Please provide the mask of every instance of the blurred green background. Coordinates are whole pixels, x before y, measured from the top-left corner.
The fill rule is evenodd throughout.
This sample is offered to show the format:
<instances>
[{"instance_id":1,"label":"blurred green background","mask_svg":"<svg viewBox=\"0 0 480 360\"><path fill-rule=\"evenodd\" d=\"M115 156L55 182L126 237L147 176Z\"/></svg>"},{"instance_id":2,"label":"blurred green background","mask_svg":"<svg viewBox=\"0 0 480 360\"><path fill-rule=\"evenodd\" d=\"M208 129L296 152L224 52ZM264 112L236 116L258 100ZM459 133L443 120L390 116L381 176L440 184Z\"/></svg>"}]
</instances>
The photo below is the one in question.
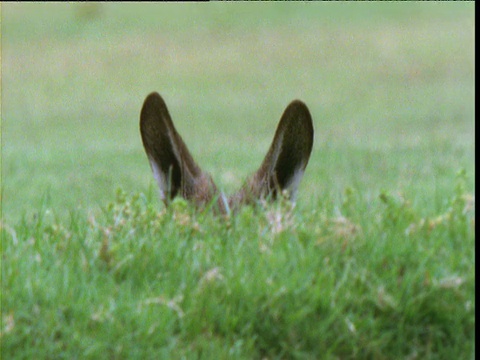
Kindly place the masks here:
<instances>
[{"instance_id":1,"label":"blurred green background","mask_svg":"<svg viewBox=\"0 0 480 360\"><path fill-rule=\"evenodd\" d=\"M60 215L76 208L96 211L114 197L115 188L120 187L129 192L157 191L141 142L138 126L140 108L147 94L156 90L164 97L176 126L198 162L226 191L232 191L259 165L268 148L283 110L292 99L299 98L307 104L314 118L315 140L312 156L300 189L299 204L312 207L322 197L336 198L349 186L374 199L382 189L407 193L422 205L435 207L452 191L455 172L465 167L473 188L474 172L474 3L345 3L294 3L2 3L2 206L4 222L16 222L23 216L32 216L44 204Z\"/></svg>"}]
</instances>

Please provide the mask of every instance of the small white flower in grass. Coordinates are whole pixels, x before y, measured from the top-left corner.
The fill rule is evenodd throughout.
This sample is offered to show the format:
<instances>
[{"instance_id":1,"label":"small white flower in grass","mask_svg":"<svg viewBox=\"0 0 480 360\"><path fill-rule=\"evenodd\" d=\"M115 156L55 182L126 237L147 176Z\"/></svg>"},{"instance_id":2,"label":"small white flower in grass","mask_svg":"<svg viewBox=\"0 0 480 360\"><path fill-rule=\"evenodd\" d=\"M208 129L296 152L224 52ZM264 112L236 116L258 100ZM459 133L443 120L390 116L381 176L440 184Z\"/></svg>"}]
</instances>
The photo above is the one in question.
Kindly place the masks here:
<instances>
[{"instance_id":1,"label":"small white flower in grass","mask_svg":"<svg viewBox=\"0 0 480 360\"><path fill-rule=\"evenodd\" d=\"M14 229L4 224L2 223L4 222L0 222L0 229L5 229L10 235L12 239L12 244L16 246L17 244L18 246L18 240L17 235Z\"/></svg>"},{"instance_id":2,"label":"small white flower in grass","mask_svg":"<svg viewBox=\"0 0 480 360\"><path fill-rule=\"evenodd\" d=\"M215 280L223 280L223 276L220 272L220 268L218 267L216 267L206 272L200 280L200 284L202 285L206 283L209 283Z\"/></svg>"},{"instance_id":3,"label":"small white flower in grass","mask_svg":"<svg viewBox=\"0 0 480 360\"><path fill-rule=\"evenodd\" d=\"M345 322L349 331L353 334L357 333L356 332L356 328L354 324L349 318L345 318Z\"/></svg>"},{"instance_id":4,"label":"small white flower in grass","mask_svg":"<svg viewBox=\"0 0 480 360\"><path fill-rule=\"evenodd\" d=\"M397 304L394 297L386 291L384 286L380 286L377 290L377 304L379 308L384 310L388 308L393 309L397 307Z\"/></svg>"},{"instance_id":5,"label":"small white flower in grass","mask_svg":"<svg viewBox=\"0 0 480 360\"><path fill-rule=\"evenodd\" d=\"M107 309L103 304L91 315L90 319L95 322L99 322L102 323L106 321L113 321L112 310L113 309Z\"/></svg>"},{"instance_id":6,"label":"small white flower in grass","mask_svg":"<svg viewBox=\"0 0 480 360\"><path fill-rule=\"evenodd\" d=\"M467 301L465 304L465 310L469 312L470 311L473 309L472 303L471 301Z\"/></svg>"},{"instance_id":7,"label":"small white flower in grass","mask_svg":"<svg viewBox=\"0 0 480 360\"><path fill-rule=\"evenodd\" d=\"M465 206L463 210L463 214L465 215L466 214L471 213L475 211L475 196L471 194L466 194L461 198L464 200Z\"/></svg>"},{"instance_id":8,"label":"small white flower in grass","mask_svg":"<svg viewBox=\"0 0 480 360\"><path fill-rule=\"evenodd\" d=\"M458 276L451 276L439 280L437 284L440 288L448 289L460 287L465 281L466 280Z\"/></svg>"},{"instance_id":9,"label":"small white flower in grass","mask_svg":"<svg viewBox=\"0 0 480 360\"><path fill-rule=\"evenodd\" d=\"M336 237L341 238L347 238L351 239L357 236L361 230L359 226L351 222L350 220L343 216L339 216L330 220L331 228Z\"/></svg>"},{"instance_id":10,"label":"small white flower in grass","mask_svg":"<svg viewBox=\"0 0 480 360\"><path fill-rule=\"evenodd\" d=\"M270 206L266 204L263 206L266 210L266 218L270 226L271 230L274 235L282 232L289 229L293 229L295 225L293 214L293 212L295 205L285 200L279 204L274 204L277 206Z\"/></svg>"},{"instance_id":11,"label":"small white flower in grass","mask_svg":"<svg viewBox=\"0 0 480 360\"><path fill-rule=\"evenodd\" d=\"M139 304L139 309L137 310L141 311L141 308L145 306L152 305L157 305L155 304L167 306L170 309L177 313L178 317L181 318L185 315L183 311L180 307L178 303L179 303L183 300L183 296L180 295L172 299L167 299L162 296L161 296L154 298L150 298L145 300Z\"/></svg>"},{"instance_id":12,"label":"small white flower in grass","mask_svg":"<svg viewBox=\"0 0 480 360\"><path fill-rule=\"evenodd\" d=\"M3 336L3 335L7 334L13 331L15 327L15 321L14 316L12 311L10 311L10 313L3 317L2 324L3 324L3 328L1 331L0 336L0 340Z\"/></svg>"},{"instance_id":13,"label":"small white flower in grass","mask_svg":"<svg viewBox=\"0 0 480 360\"><path fill-rule=\"evenodd\" d=\"M271 251L270 247L266 244L264 243L266 242L260 242L259 245L259 251L262 253L271 253Z\"/></svg>"}]
</instances>

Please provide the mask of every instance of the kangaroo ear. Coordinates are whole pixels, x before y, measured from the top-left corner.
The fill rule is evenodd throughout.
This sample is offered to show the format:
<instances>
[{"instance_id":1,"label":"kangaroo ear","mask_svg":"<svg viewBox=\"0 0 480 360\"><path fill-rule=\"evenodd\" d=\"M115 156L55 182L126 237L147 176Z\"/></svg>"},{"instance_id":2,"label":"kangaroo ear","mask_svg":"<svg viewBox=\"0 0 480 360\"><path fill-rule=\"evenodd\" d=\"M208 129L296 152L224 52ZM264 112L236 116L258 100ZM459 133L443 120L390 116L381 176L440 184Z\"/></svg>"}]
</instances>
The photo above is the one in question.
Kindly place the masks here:
<instances>
[{"instance_id":1,"label":"kangaroo ear","mask_svg":"<svg viewBox=\"0 0 480 360\"><path fill-rule=\"evenodd\" d=\"M142 107L140 118L140 130L143 144L155 178L160 188L160 196L165 203L179 195L197 204L209 202L216 192L216 188L210 176L202 171L195 162L183 141L174 126L164 101L158 93L154 92L147 96Z\"/></svg>"},{"instance_id":2,"label":"kangaroo ear","mask_svg":"<svg viewBox=\"0 0 480 360\"><path fill-rule=\"evenodd\" d=\"M279 123L273 141L264 161L261 168L261 172L266 171L266 175L268 179L268 191L274 198L278 191L288 190L291 198L295 199L298 186L309 160L313 144L314 130L310 113L306 105L298 100L291 102L284 112Z\"/></svg>"},{"instance_id":3,"label":"kangaroo ear","mask_svg":"<svg viewBox=\"0 0 480 360\"><path fill-rule=\"evenodd\" d=\"M311 115L306 105L299 100L295 100L288 105L283 114L277 128L273 141L261 166L245 184L239 192L231 198L232 207L239 203L248 203L264 197L270 197L274 200L280 192L287 190L290 198L294 201L298 186L308 162L312 149L314 132Z\"/></svg>"}]
</instances>

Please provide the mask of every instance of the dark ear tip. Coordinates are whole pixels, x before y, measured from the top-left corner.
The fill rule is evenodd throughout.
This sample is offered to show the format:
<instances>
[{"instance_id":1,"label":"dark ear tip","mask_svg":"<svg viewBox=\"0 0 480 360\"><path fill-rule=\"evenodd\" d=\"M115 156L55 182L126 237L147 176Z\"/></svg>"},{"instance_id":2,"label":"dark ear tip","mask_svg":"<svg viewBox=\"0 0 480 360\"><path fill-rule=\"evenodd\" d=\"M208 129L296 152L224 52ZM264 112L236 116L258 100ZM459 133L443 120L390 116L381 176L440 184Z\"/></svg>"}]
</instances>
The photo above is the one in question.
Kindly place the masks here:
<instances>
[{"instance_id":1,"label":"dark ear tip","mask_svg":"<svg viewBox=\"0 0 480 360\"><path fill-rule=\"evenodd\" d=\"M153 104L164 103L164 101L163 99L158 92L151 92L146 98L144 102L144 104L150 103Z\"/></svg>"},{"instance_id":2,"label":"dark ear tip","mask_svg":"<svg viewBox=\"0 0 480 360\"><path fill-rule=\"evenodd\" d=\"M304 102L298 99L294 99L287 107L287 109L293 111L304 111L309 112L308 108Z\"/></svg>"},{"instance_id":3,"label":"dark ear tip","mask_svg":"<svg viewBox=\"0 0 480 360\"><path fill-rule=\"evenodd\" d=\"M305 124L313 130L312 118L309 110L306 104L302 101L298 99L295 99L289 104L285 110L284 114L286 115L287 114L291 117L298 119L303 123Z\"/></svg>"},{"instance_id":4,"label":"dark ear tip","mask_svg":"<svg viewBox=\"0 0 480 360\"><path fill-rule=\"evenodd\" d=\"M156 92L151 92L146 98L143 104L141 112L141 120L148 117L157 115L165 112L167 108L165 102L161 96Z\"/></svg>"},{"instance_id":5,"label":"dark ear tip","mask_svg":"<svg viewBox=\"0 0 480 360\"><path fill-rule=\"evenodd\" d=\"M161 97L158 92L154 91L150 93L147 97L148 98L153 97L151 98L156 97Z\"/></svg>"},{"instance_id":6,"label":"dark ear tip","mask_svg":"<svg viewBox=\"0 0 480 360\"><path fill-rule=\"evenodd\" d=\"M305 103L301 100L299 99L295 99L291 101L290 105L294 105L294 104L302 106L305 106L306 107Z\"/></svg>"}]
</instances>

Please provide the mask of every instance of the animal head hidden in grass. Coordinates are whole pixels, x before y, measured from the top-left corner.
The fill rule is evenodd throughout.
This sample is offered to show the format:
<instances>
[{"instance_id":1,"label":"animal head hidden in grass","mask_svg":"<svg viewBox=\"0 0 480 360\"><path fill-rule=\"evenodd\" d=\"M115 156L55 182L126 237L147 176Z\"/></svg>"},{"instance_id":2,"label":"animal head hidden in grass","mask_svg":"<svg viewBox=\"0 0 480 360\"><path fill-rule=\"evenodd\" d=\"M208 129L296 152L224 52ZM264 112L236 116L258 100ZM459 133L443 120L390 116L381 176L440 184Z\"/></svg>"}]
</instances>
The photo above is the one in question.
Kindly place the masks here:
<instances>
[{"instance_id":1,"label":"animal head hidden in grass","mask_svg":"<svg viewBox=\"0 0 480 360\"><path fill-rule=\"evenodd\" d=\"M143 144L155 178L160 189L160 196L166 205L176 196L180 196L192 203L198 208L204 208L211 203L214 209L223 214L227 214L246 204L253 204L263 199L273 201L284 193L290 200L295 201L297 189L306 167L312 150L314 130L310 113L306 105L298 100L292 101L285 110L278 125L271 145L262 163L256 172L249 177L238 191L228 198L220 192L209 174L203 171L194 160L183 140L176 130L164 101L158 93L154 92L147 96L142 107L140 118L140 130Z\"/></svg>"}]
</instances>

